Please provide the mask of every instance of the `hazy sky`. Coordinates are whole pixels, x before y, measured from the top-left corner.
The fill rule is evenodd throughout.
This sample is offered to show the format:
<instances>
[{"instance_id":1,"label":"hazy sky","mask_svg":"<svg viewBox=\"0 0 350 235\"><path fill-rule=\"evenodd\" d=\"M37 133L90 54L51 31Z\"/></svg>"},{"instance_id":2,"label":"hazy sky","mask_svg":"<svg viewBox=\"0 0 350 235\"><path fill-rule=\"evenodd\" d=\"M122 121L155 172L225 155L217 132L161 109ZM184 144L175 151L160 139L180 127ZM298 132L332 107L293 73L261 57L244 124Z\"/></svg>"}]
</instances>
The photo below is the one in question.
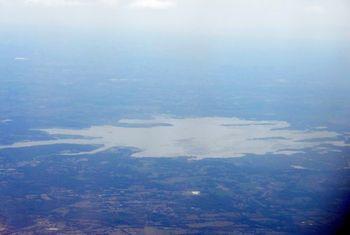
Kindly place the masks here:
<instances>
[{"instance_id":1,"label":"hazy sky","mask_svg":"<svg viewBox=\"0 0 350 235\"><path fill-rule=\"evenodd\" d=\"M216 35L225 34L253 37L317 38L344 39L349 38L350 4L349 0L215 0L87 0L0 0L0 27L12 28L14 30L18 27L25 25L29 27L65 27L114 30L133 30L187 33L203 33Z\"/></svg>"}]
</instances>

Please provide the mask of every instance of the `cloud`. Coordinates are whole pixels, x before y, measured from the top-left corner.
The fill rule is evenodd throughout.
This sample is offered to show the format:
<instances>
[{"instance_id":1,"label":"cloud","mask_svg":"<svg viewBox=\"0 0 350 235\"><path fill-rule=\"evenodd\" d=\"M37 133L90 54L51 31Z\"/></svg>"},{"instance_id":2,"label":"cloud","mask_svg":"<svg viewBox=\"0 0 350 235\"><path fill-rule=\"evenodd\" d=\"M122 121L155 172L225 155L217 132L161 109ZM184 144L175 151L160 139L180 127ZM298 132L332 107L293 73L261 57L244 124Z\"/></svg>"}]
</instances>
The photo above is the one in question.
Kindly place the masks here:
<instances>
[{"instance_id":1,"label":"cloud","mask_svg":"<svg viewBox=\"0 0 350 235\"><path fill-rule=\"evenodd\" d=\"M30 5L39 5L51 7L58 6L78 6L86 4L86 2L78 0L27 0L23 3Z\"/></svg>"},{"instance_id":2,"label":"cloud","mask_svg":"<svg viewBox=\"0 0 350 235\"><path fill-rule=\"evenodd\" d=\"M306 6L305 9L306 12L318 14L323 14L327 12L325 11L327 11L325 7L321 5L309 5L311 6Z\"/></svg>"},{"instance_id":3,"label":"cloud","mask_svg":"<svg viewBox=\"0 0 350 235\"><path fill-rule=\"evenodd\" d=\"M25 57L24 57L15 57L14 60L17 61L25 61L29 59Z\"/></svg>"},{"instance_id":4,"label":"cloud","mask_svg":"<svg viewBox=\"0 0 350 235\"><path fill-rule=\"evenodd\" d=\"M171 0L134 0L136 1L128 0L121 1L119 0L14 0L10 2L5 0L0 0L0 5L5 5L28 6L33 6L56 7L68 7L91 6L119 6L120 4L127 5L133 8L159 9L166 9L176 6L175 2Z\"/></svg>"},{"instance_id":5,"label":"cloud","mask_svg":"<svg viewBox=\"0 0 350 235\"><path fill-rule=\"evenodd\" d=\"M188 33L195 35L228 35L243 38L298 39L348 39L349 35L349 13L350 5L348 0L336 0L332 1L324 0L317 1L297 0L268 0L264 1L254 0L222 0L218 1L206 0L0 0L0 22L10 26L11 23L22 24L44 25L51 24L77 26L83 28L91 28L91 23L101 29L114 29L118 28L132 30L168 32L183 34ZM149 9L158 10L165 14L149 14ZM51 8L55 10L48 13L47 8ZM66 8L72 8L72 11L66 11ZM165 9L171 9L171 11L161 11ZM117 13L114 8L118 8Z\"/></svg>"},{"instance_id":6,"label":"cloud","mask_svg":"<svg viewBox=\"0 0 350 235\"><path fill-rule=\"evenodd\" d=\"M134 8L138 8L153 9L159 10L171 8L176 6L176 4L174 1L166 0L138 0L130 4L130 7Z\"/></svg>"},{"instance_id":7,"label":"cloud","mask_svg":"<svg viewBox=\"0 0 350 235\"><path fill-rule=\"evenodd\" d=\"M0 0L0 5L4 5L25 6L33 6L54 7L69 7L88 6L115 6L119 4L119 0L18 0L10 1Z\"/></svg>"},{"instance_id":8,"label":"cloud","mask_svg":"<svg viewBox=\"0 0 350 235\"><path fill-rule=\"evenodd\" d=\"M0 120L0 124L1 123L7 124L6 123L12 122L12 119L2 119L4 120Z\"/></svg>"},{"instance_id":9,"label":"cloud","mask_svg":"<svg viewBox=\"0 0 350 235\"><path fill-rule=\"evenodd\" d=\"M50 145L59 144L73 144L98 146L94 151L67 154L69 155L84 154L94 154L118 147L129 147L137 151L132 156L139 157L170 157L187 156L199 158L214 158L241 157L249 154L262 155L269 154L290 155L310 149L324 153L343 147L350 147L341 137L343 136L335 132L323 130L293 130L287 122L279 121L255 121L233 118L210 117L206 118L185 118L181 119L160 117L153 120L123 119L115 126L95 126L85 129L46 129L40 130L55 138L51 140L18 142L8 146L0 146L0 149Z\"/></svg>"}]
</instances>

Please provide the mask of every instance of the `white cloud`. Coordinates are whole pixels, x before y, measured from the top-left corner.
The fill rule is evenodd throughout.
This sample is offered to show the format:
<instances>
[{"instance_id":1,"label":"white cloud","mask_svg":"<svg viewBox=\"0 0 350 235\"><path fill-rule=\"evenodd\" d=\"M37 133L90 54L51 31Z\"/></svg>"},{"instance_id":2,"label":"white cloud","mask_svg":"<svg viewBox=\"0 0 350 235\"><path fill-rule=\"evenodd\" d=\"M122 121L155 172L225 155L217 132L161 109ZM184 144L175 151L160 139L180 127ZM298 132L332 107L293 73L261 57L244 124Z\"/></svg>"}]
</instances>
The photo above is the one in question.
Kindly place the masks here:
<instances>
[{"instance_id":1,"label":"white cloud","mask_svg":"<svg viewBox=\"0 0 350 235\"><path fill-rule=\"evenodd\" d=\"M238 157L250 154L262 155L269 154L291 155L310 149L317 151L319 147L323 147L322 151L331 151L339 147L349 147L350 145L341 139L341 135L335 132L322 130L313 130L307 131L290 129L290 125L286 122L280 121L253 121L234 118L211 117L205 118L186 118L182 119L161 117L150 120L120 120L117 126L95 126L85 129L47 129L41 130L56 138L52 140L19 142L8 146L0 146L0 149L62 144L94 145L98 147L94 150L89 152L73 153L67 155L84 154L93 154L117 147L128 147L138 150L132 156L139 157L167 157L190 156L198 158L227 157Z\"/></svg>"},{"instance_id":2,"label":"white cloud","mask_svg":"<svg viewBox=\"0 0 350 235\"><path fill-rule=\"evenodd\" d=\"M4 120L0 120L0 123L5 123L5 124L13 121L11 120L13 119L2 119Z\"/></svg>"},{"instance_id":3,"label":"white cloud","mask_svg":"<svg viewBox=\"0 0 350 235\"><path fill-rule=\"evenodd\" d=\"M176 6L176 4L174 1L166 0L138 0L130 4L130 7L135 8L139 8L154 9L158 10L171 8Z\"/></svg>"},{"instance_id":4,"label":"white cloud","mask_svg":"<svg viewBox=\"0 0 350 235\"><path fill-rule=\"evenodd\" d=\"M128 5L133 8L137 8L160 9L166 9L176 6L175 2L171 0L134 0L136 1L128 0L121 1L119 0L15 0L9 3L4 0L0 0L0 4L30 6L58 7L64 7L87 6L115 6L121 4Z\"/></svg>"},{"instance_id":5,"label":"white cloud","mask_svg":"<svg viewBox=\"0 0 350 235\"><path fill-rule=\"evenodd\" d=\"M53 6L77 6L85 4L84 1L74 0L25 0L25 2L23 3L30 5L39 5L52 7Z\"/></svg>"},{"instance_id":6,"label":"white cloud","mask_svg":"<svg viewBox=\"0 0 350 235\"><path fill-rule=\"evenodd\" d=\"M25 6L33 6L54 7L69 7L88 6L115 6L119 4L119 0L16 0L12 1L0 0L0 5L4 5Z\"/></svg>"},{"instance_id":7,"label":"white cloud","mask_svg":"<svg viewBox=\"0 0 350 235\"><path fill-rule=\"evenodd\" d=\"M14 60L17 61L25 61L29 59L25 57L24 57L15 57Z\"/></svg>"},{"instance_id":8,"label":"white cloud","mask_svg":"<svg viewBox=\"0 0 350 235\"><path fill-rule=\"evenodd\" d=\"M326 8L324 6L320 5L309 5L311 6L306 6L305 8L306 12L318 14L322 14L326 13Z\"/></svg>"},{"instance_id":9,"label":"white cloud","mask_svg":"<svg viewBox=\"0 0 350 235\"><path fill-rule=\"evenodd\" d=\"M222 0L218 1L208 0L0 0L0 23L10 28L11 24L32 25L36 27L51 25L75 27L113 31L119 29L136 32L161 32L182 35L234 36L237 40L256 39L260 44L260 39L279 40L289 39L306 40L327 40L348 41L350 31L348 22L350 22L350 0L283 0ZM160 14L150 14L158 10ZM72 9L67 12L66 8ZM17 26L12 29L17 30Z\"/></svg>"},{"instance_id":10,"label":"white cloud","mask_svg":"<svg viewBox=\"0 0 350 235\"><path fill-rule=\"evenodd\" d=\"M291 168L303 170L308 168L298 165L291 165Z\"/></svg>"}]
</instances>

